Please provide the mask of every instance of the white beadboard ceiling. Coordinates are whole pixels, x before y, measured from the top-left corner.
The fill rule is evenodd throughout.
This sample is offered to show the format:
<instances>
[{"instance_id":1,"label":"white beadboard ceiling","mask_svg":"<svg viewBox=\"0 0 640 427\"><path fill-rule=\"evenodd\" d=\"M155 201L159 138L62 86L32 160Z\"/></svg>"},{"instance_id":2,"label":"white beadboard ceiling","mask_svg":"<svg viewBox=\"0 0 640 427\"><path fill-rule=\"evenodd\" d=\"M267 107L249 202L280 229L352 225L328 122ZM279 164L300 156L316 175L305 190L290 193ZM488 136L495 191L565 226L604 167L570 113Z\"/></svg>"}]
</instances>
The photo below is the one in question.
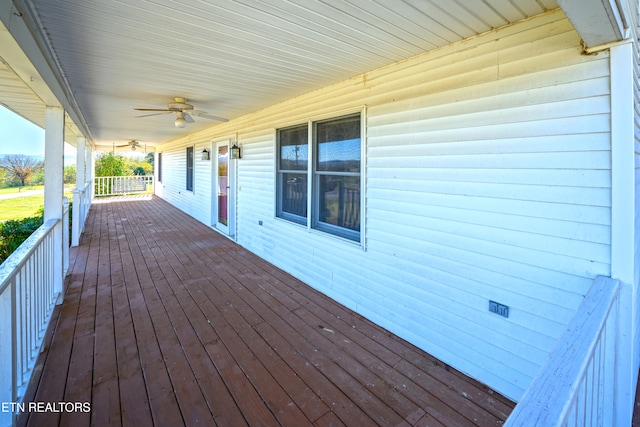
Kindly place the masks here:
<instances>
[{"instance_id":1,"label":"white beadboard ceiling","mask_svg":"<svg viewBox=\"0 0 640 427\"><path fill-rule=\"evenodd\" d=\"M152 146L218 123L198 117L183 130L173 126L174 114L140 118L134 108L163 108L175 97L186 97L197 109L232 119L360 74L558 7L555 0L199 0L13 0L23 19L30 20L45 41L51 61L58 64L63 83L72 94L95 143L99 145L119 144L134 138ZM2 91L0 101L12 107Z\"/></svg>"}]
</instances>

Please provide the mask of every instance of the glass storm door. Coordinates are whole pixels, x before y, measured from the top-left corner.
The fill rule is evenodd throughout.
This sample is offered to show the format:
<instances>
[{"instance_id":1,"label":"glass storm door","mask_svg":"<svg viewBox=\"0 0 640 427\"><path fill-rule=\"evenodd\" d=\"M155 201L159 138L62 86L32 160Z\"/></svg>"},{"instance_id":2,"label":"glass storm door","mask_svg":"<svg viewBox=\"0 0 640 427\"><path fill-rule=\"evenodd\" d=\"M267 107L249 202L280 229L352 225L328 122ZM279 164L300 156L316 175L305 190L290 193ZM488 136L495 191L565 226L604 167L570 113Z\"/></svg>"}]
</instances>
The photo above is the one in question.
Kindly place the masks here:
<instances>
[{"instance_id":1,"label":"glass storm door","mask_svg":"<svg viewBox=\"0 0 640 427\"><path fill-rule=\"evenodd\" d=\"M230 188L229 171L229 145L227 141L216 145L216 185L217 189L216 228L229 235L230 226L229 221L230 214L229 207L229 192Z\"/></svg>"},{"instance_id":2,"label":"glass storm door","mask_svg":"<svg viewBox=\"0 0 640 427\"><path fill-rule=\"evenodd\" d=\"M235 239L236 221L236 170L237 160L230 160L230 154L231 138L226 138L213 143L212 168L212 215L211 222L213 227L219 231Z\"/></svg>"}]
</instances>

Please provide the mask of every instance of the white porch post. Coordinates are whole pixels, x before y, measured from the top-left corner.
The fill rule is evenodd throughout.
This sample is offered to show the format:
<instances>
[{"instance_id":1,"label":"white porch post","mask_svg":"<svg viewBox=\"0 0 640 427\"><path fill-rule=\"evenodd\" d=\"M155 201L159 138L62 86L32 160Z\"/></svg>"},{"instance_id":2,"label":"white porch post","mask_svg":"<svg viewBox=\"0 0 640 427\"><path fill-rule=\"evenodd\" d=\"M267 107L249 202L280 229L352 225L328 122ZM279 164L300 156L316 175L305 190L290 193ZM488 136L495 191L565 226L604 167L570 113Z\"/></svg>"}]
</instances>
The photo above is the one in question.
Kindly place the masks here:
<instances>
[{"instance_id":1,"label":"white porch post","mask_svg":"<svg viewBox=\"0 0 640 427\"><path fill-rule=\"evenodd\" d=\"M87 178L87 182L91 182L90 189L88 193L89 201L89 205L92 201L94 196L95 188L94 182L95 170L95 154L92 146L89 146L87 153L87 161L86 166Z\"/></svg>"},{"instance_id":2,"label":"white porch post","mask_svg":"<svg viewBox=\"0 0 640 427\"><path fill-rule=\"evenodd\" d=\"M83 226L82 222L84 221L84 209L85 203L84 198L88 197L84 191L86 184L86 179L85 162L86 158L85 145L86 140L82 137L76 138L76 186L73 192L72 229L72 246L78 246Z\"/></svg>"},{"instance_id":3,"label":"white porch post","mask_svg":"<svg viewBox=\"0 0 640 427\"><path fill-rule=\"evenodd\" d=\"M612 193L611 226L611 277L620 281L621 287L619 314L619 327L617 332L616 379L616 426L630 426L633 409L636 382L638 374L634 353L638 343L633 341L637 336L634 320L636 311L637 286L634 282L634 273L635 263L634 256L637 233L635 229L635 170L634 159L635 155L634 126L634 85L633 78L634 70L632 41L614 46L610 49L611 97L611 157L611 189Z\"/></svg>"},{"instance_id":4,"label":"white porch post","mask_svg":"<svg viewBox=\"0 0 640 427\"><path fill-rule=\"evenodd\" d=\"M45 174L44 220L57 219L62 220L63 214L64 180L63 176L64 164L64 109L60 107L47 106L45 113ZM55 227L53 236L54 246L54 292L59 293L60 297L57 301L62 302L63 290L63 281L64 277L63 268L63 239L62 226Z\"/></svg>"},{"instance_id":5,"label":"white porch post","mask_svg":"<svg viewBox=\"0 0 640 427\"><path fill-rule=\"evenodd\" d=\"M87 155L86 154L86 139L83 137L78 137L76 140L76 187L82 189L86 181L86 174L85 167Z\"/></svg>"}]
</instances>

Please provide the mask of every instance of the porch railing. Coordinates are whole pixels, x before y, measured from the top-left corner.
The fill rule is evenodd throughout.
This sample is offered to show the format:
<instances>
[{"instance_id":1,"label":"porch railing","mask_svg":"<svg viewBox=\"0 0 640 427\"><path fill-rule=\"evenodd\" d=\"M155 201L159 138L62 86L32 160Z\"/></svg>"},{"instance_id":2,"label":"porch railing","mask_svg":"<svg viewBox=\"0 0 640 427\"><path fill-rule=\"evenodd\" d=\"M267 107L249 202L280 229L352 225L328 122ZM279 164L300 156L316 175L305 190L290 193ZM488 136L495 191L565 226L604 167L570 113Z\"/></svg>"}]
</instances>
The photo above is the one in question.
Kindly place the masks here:
<instances>
[{"instance_id":1,"label":"porch railing","mask_svg":"<svg viewBox=\"0 0 640 427\"><path fill-rule=\"evenodd\" d=\"M92 181L89 181L84 184L84 187L76 187L73 191L73 193L72 226L71 224L72 232L71 245L75 247L79 245L80 237L84 230L86 219L88 215L92 200Z\"/></svg>"},{"instance_id":2,"label":"porch railing","mask_svg":"<svg viewBox=\"0 0 640 427\"><path fill-rule=\"evenodd\" d=\"M2 405L0 412L0 426L13 425L30 378L56 301L62 294L62 283L68 267L68 209L66 209L62 220L56 219L48 220L37 230L14 252L0 266L0 401Z\"/></svg>"},{"instance_id":3,"label":"porch railing","mask_svg":"<svg viewBox=\"0 0 640 427\"><path fill-rule=\"evenodd\" d=\"M153 176L148 176L109 176L95 177L94 180L95 189L94 194L96 197L111 196L119 196L131 194L151 194L153 186Z\"/></svg>"},{"instance_id":4,"label":"porch railing","mask_svg":"<svg viewBox=\"0 0 640 427\"><path fill-rule=\"evenodd\" d=\"M612 278L598 277L594 281L589 291L570 324L568 329L548 358L504 425L513 427L520 426L616 426L615 401L616 355L618 343L617 333L619 318L620 294L620 283Z\"/></svg>"}]
</instances>

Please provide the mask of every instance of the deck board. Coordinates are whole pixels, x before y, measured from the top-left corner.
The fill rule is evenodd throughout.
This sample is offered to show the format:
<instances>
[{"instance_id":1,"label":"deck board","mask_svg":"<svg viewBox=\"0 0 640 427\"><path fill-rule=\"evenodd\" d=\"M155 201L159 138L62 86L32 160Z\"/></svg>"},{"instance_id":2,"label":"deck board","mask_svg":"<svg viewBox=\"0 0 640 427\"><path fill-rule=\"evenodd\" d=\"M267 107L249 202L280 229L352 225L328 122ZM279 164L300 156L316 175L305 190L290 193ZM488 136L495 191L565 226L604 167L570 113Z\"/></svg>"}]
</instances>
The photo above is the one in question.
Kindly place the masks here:
<instances>
[{"instance_id":1,"label":"deck board","mask_svg":"<svg viewBox=\"0 0 640 427\"><path fill-rule=\"evenodd\" d=\"M418 426L480 426L501 425L515 404L316 291L161 200L154 198L93 203L80 246L73 249L65 301L57 310L38 364L39 368L25 397L36 402L90 402L91 413L25 413L18 419L21 426L89 425L102 426L235 426L240 425L263 426L356 426L379 425Z\"/></svg>"}]
</instances>

